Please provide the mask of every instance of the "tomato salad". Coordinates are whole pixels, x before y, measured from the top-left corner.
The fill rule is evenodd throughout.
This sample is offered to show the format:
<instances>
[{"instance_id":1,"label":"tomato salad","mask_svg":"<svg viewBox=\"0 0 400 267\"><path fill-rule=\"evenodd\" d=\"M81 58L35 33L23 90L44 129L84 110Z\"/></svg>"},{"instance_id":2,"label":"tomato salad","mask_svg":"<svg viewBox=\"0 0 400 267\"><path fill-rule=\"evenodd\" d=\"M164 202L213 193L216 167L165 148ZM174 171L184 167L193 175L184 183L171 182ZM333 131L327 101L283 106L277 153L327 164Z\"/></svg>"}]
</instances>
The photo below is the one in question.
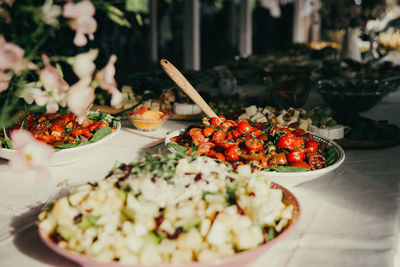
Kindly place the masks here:
<instances>
[{"instance_id":1,"label":"tomato salad","mask_svg":"<svg viewBox=\"0 0 400 267\"><path fill-rule=\"evenodd\" d=\"M0 138L3 147L13 149L12 144L9 139L10 133L14 130L19 129L23 129L28 131L38 140L53 146L57 150L74 147L96 142L112 132L114 132L119 123L119 120L106 113L100 112L90 112L86 119L81 125L78 121L76 116L72 113L34 113L24 112L22 117L14 126L0 134Z\"/></svg>"},{"instance_id":2,"label":"tomato salad","mask_svg":"<svg viewBox=\"0 0 400 267\"><path fill-rule=\"evenodd\" d=\"M315 170L323 168L332 164L336 161L337 154L333 146L318 142L313 139L312 135L295 125L288 127L265 123L254 123L245 119L233 120L228 120L223 116L220 115L209 120L204 120L202 124L190 126L180 135L172 138L169 147L176 148L180 148L188 154L195 153L217 159L223 162L231 163L234 166L249 164L264 170L287 171L294 171Z\"/></svg>"}]
</instances>

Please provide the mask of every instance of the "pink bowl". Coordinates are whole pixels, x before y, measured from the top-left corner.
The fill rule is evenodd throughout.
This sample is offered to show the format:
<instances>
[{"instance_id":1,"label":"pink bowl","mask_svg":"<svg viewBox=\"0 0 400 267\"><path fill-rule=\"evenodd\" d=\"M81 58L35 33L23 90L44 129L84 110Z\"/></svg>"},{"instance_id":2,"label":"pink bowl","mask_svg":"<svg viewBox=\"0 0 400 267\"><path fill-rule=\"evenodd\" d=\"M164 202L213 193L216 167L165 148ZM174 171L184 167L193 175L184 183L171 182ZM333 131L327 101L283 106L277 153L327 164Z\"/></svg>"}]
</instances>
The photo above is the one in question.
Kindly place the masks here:
<instances>
[{"instance_id":1,"label":"pink bowl","mask_svg":"<svg viewBox=\"0 0 400 267\"><path fill-rule=\"evenodd\" d=\"M287 205L293 205L293 217L288 226L277 237L270 241L253 249L237 253L231 257L221 258L215 261L209 262L195 262L184 264L171 264L149 265L143 265L139 264L133 265L127 265L116 262L102 262L88 256L74 252L64 248L59 247L49 236L47 232L39 227L38 230L41 240L51 249L55 252L83 266L90 267L88 266L97 267L146 267L150 266L171 267L208 267L212 266L225 267L239 267L244 266L255 260L263 254L271 246L280 240L285 236L295 227L300 217L300 206L296 197L288 190L280 185L272 182L271 188L282 190L284 195L283 202Z\"/></svg>"}]
</instances>

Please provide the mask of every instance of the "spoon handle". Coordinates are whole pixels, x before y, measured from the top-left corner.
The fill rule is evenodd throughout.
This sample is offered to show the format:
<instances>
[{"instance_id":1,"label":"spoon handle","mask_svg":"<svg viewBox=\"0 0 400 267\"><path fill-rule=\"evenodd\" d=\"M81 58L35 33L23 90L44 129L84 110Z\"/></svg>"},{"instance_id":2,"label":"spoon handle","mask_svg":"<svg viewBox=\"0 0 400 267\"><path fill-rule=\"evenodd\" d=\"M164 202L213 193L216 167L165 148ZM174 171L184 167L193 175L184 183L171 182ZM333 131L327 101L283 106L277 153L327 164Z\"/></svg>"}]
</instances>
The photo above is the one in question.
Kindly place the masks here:
<instances>
[{"instance_id":1,"label":"spoon handle","mask_svg":"<svg viewBox=\"0 0 400 267\"><path fill-rule=\"evenodd\" d=\"M217 115L198 93L196 90L175 66L167 60L166 59L162 59L161 58L160 63L162 67L169 77L188 95L203 111L207 116L211 118L213 117L217 117Z\"/></svg>"}]
</instances>

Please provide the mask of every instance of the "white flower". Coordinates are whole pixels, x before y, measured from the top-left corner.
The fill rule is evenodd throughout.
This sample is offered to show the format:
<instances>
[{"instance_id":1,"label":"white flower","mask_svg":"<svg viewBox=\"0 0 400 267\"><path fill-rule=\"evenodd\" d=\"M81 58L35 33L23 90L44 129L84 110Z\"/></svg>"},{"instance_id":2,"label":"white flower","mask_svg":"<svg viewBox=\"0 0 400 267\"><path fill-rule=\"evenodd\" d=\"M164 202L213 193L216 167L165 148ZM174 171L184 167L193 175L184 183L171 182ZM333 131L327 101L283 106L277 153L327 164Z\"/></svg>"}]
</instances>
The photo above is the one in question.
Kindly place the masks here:
<instances>
[{"instance_id":1,"label":"white flower","mask_svg":"<svg viewBox=\"0 0 400 267\"><path fill-rule=\"evenodd\" d=\"M44 4L40 9L41 15L42 20L47 24L53 26L55 26L59 24L58 17L61 15L62 11L61 7L57 5L53 5L53 0L46 0Z\"/></svg>"},{"instance_id":2,"label":"white flower","mask_svg":"<svg viewBox=\"0 0 400 267\"><path fill-rule=\"evenodd\" d=\"M20 97L24 99L26 103L31 104L32 104L36 97L37 96L40 94L41 90L38 84L34 82L30 82L25 84L24 89L20 96ZM48 103L46 102L41 105Z\"/></svg>"},{"instance_id":3,"label":"white flower","mask_svg":"<svg viewBox=\"0 0 400 267\"><path fill-rule=\"evenodd\" d=\"M54 151L51 146L37 140L32 136L32 134L25 130L16 130L11 133L11 139L13 143L14 147L17 151L14 157L9 160L9 165L14 171L21 172L29 170L33 170L37 172L38 178L43 179L47 178L49 174L48 170L44 166L51 158Z\"/></svg>"},{"instance_id":4,"label":"white flower","mask_svg":"<svg viewBox=\"0 0 400 267\"><path fill-rule=\"evenodd\" d=\"M98 54L98 49L90 49L88 52L79 54L70 60L74 73L80 78L89 77L91 77L94 72L96 68L96 66L93 61L97 58Z\"/></svg>"}]
</instances>

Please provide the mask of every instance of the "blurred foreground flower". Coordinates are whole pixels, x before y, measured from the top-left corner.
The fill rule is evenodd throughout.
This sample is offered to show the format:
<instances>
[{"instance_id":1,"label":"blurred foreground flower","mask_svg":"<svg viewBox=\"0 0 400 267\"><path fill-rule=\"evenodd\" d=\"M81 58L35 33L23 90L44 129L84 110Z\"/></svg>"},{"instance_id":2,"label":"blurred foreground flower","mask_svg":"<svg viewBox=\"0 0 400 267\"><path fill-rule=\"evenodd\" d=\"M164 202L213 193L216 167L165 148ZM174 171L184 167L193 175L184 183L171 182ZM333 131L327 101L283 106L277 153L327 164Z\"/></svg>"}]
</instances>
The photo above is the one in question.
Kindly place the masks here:
<instances>
[{"instance_id":1,"label":"blurred foreground flower","mask_svg":"<svg viewBox=\"0 0 400 267\"><path fill-rule=\"evenodd\" d=\"M69 2L64 5L63 12L63 16L67 18L71 18L70 25L71 28L76 31L75 37L73 42L77 46L83 46L87 44L87 40L84 34L88 34L90 40L94 40L94 33L97 28L97 22L93 17L95 13L96 9L90 1L86 0L77 3Z\"/></svg>"},{"instance_id":2,"label":"blurred foreground flower","mask_svg":"<svg viewBox=\"0 0 400 267\"><path fill-rule=\"evenodd\" d=\"M0 72L3 72L7 70L10 70L19 75L24 69L29 68L33 68L34 66L33 64L28 62L24 57L25 52L24 49L13 43L6 41L3 35L0 35Z\"/></svg>"},{"instance_id":3,"label":"blurred foreground flower","mask_svg":"<svg viewBox=\"0 0 400 267\"><path fill-rule=\"evenodd\" d=\"M116 106L120 104L122 100L122 94L117 88L117 84L114 77L116 72L115 67L114 65L118 58L114 55L112 55L109 60L106 66L102 69L96 73L95 79L98 83L100 88L101 88L108 91L112 96L111 103L112 106Z\"/></svg>"},{"instance_id":4,"label":"blurred foreground flower","mask_svg":"<svg viewBox=\"0 0 400 267\"><path fill-rule=\"evenodd\" d=\"M13 145L17 152L13 158L9 161L9 165L14 171L18 172L22 172L26 171L31 170L35 171L38 179L42 180L48 178L50 175L49 171L43 166L50 160L54 150L51 146L37 140L26 130L14 130L11 134L11 138Z\"/></svg>"},{"instance_id":5,"label":"blurred foreground flower","mask_svg":"<svg viewBox=\"0 0 400 267\"><path fill-rule=\"evenodd\" d=\"M96 65L94 64L94 60L97 58L98 54L98 49L90 49L88 52L79 54L74 57L69 59L68 61L72 66L72 68L74 72L79 78L90 77L91 77L96 69Z\"/></svg>"},{"instance_id":6,"label":"blurred foreground flower","mask_svg":"<svg viewBox=\"0 0 400 267\"><path fill-rule=\"evenodd\" d=\"M46 105L46 111L49 113L53 113L59 110L58 104L65 107L66 101L65 99L68 91L69 87L68 83L62 78L58 70L53 66L49 64L46 64L44 69L40 70L39 75L41 81L46 91L40 91L43 93L40 95L34 96L35 101L37 105L43 106L41 105Z\"/></svg>"},{"instance_id":7,"label":"blurred foreground flower","mask_svg":"<svg viewBox=\"0 0 400 267\"><path fill-rule=\"evenodd\" d=\"M89 106L94 100L95 96L94 89L90 87L91 79L90 77L85 77L73 85L71 87L68 93L68 107L74 114L78 116L78 120L81 121L86 118L86 113Z\"/></svg>"},{"instance_id":8,"label":"blurred foreground flower","mask_svg":"<svg viewBox=\"0 0 400 267\"><path fill-rule=\"evenodd\" d=\"M62 11L61 7L53 4L53 0L46 0L44 4L41 8L41 16L43 21L47 24L53 26L55 26L59 24L58 17L61 15Z\"/></svg>"}]
</instances>

